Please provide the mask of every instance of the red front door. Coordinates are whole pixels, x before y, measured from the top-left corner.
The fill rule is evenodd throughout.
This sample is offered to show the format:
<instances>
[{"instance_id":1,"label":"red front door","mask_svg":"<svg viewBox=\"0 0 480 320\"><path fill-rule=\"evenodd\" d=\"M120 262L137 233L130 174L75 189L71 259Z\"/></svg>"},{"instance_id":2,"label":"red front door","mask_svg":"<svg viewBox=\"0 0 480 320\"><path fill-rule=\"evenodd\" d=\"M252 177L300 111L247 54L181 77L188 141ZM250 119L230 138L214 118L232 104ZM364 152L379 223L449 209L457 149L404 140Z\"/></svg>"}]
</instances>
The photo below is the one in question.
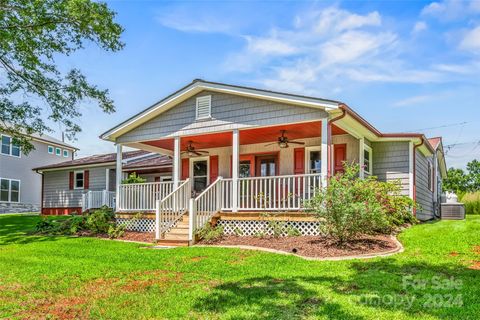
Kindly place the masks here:
<instances>
[{"instance_id":1,"label":"red front door","mask_svg":"<svg viewBox=\"0 0 480 320\"><path fill-rule=\"evenodd\" d=\"M343 172L344 170L344 166L343 168L344 163L346 160L346 144L335 144L334 147L334 175L338 172Z\"/></svg>"}]
</instances>

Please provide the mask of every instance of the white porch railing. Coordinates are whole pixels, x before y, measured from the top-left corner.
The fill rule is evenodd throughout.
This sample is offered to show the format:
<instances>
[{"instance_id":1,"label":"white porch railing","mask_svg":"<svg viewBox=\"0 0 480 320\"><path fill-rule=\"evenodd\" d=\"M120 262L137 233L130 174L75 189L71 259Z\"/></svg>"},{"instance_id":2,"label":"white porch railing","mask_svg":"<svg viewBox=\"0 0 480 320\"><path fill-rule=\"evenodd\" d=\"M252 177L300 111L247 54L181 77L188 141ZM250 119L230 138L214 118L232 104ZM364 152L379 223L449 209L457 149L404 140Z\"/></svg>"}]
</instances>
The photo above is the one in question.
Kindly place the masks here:
<instances>
[{"instance_id":1,"label":"white porch railing","mask_svg":"<svg viewBox=\"0 0 480 320\"><path fill-rule=\"evenodd\" d=\"M191 184L189 179L187 179L178 187L176 189L161 200L156 200L156 239L160 239L164 233L174 226L177 221L188 211L189 201L191 198Z\"/></svg>"},{"instance_id":2,"label":"white porch railing","mask_svg":"<svg viewBox=\"0 0 480 320\"><path fill-rule=\"evenodd\" d=\"M156 201L163 199L173 191L173 182L154 182L150 183L124 184L120 185L120 202L118 211L155 211Z\"/></svg>"},{"instance_id":3,"label":"white porch railing","mask_svg":"<svg viewBox=\"0 0 480 320\"><path fill-rule=\"evenodd\" d=\"M190 240L193 240L193 236L196 230L200 229L208 222L209 222L213 215L221 211L222 205L222 194L224 194L222 187L223 183L222 177L218 177L214 182L194 199L190 199L189 214L190 214L189 218L191 234L190 235Z\"/></svg>"},{"instance_id":4,"label":"white porch railing","mask_svg":"<svg viewBox=\"0 0 480 320\"><path fill-rule=\"evenodd\" d=\"M291 175L277 176L240 178L238 181L238 210L243 211L256 210L273 210L278 211L299 210L303 209L303 203L307 200L314 196L321 185L321 174L304 174L302 175ZM224 192L222 192L222 209L227 211L232 209L232 190L233 183L232 179L224 179L222 185Z\"/></svg>"},{"instance_id":5,"label":"white porch railing","mask_svg":"<svg viewBox=\"0 0 480 320\"><path fill-rule=\"evenodd\" d=\"M106 206L110 208L115 208L115 192L105 190L100 191L89 191L86 193L82 194L82 212L92 209L96 209L101 207Z\"/></svg>"}]
</instances>

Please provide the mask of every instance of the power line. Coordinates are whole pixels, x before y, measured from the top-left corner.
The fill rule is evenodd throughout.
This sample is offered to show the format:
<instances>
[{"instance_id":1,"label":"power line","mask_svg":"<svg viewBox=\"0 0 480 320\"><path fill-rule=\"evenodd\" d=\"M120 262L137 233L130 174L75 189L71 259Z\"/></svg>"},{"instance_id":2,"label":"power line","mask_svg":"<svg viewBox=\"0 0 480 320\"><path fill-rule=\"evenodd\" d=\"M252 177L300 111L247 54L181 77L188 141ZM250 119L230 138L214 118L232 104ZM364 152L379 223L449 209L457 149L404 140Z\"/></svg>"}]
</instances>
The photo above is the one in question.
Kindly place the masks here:
<instances>
[{"instance_id":1,"label":"power line","mask_svg":"<svg viewBox=\"0 0 480 320\"><path fill-rule=\"evenodd\" d=\"M463 126L469 123L471 123L474 121L464 121L464 122L448 124L438 126L434 127L423 128L412 130L410 130L410 132L423 131L436 129L445 128L451 127L458 126L462 125Z\"/></svg>"}]
</instances>

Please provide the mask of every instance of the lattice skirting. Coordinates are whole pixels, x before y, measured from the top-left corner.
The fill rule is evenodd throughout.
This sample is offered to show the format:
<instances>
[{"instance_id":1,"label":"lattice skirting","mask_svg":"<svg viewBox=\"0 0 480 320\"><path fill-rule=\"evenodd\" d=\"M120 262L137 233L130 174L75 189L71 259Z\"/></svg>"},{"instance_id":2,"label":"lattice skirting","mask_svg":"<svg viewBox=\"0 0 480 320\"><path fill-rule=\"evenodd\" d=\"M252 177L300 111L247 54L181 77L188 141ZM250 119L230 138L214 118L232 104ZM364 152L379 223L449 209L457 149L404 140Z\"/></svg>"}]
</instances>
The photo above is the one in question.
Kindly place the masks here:
<instances>
[{"instance_id":1,"label":"lattice skirting","mask_svg":"<svg viewBox=\"0 0 480 320\"><path fill-rule=\"evenodd\" d=\"M155 230L155 220L153 219L136 219L138 220L132 219L120 218L116 218L116 221L117 225L120 224L125 224L126 226L126 230L132 231L143 232L154 232Z\"/></svg>"},{"instance_id":2,"label":"lattice skirting","mask_svg":"<svg viewBox=\"0 0 480 320\"><path fill-rule=\"evenodd\" d=\"M218 220L217 225L224 227L224 234L251 236L261 233L268 235L273 235L273 230L269 221L247 220ZM283 237L287 235L289 230L294 229L298 230L301 235L306 235L313 236L320 235L319 222L311 221L278 221L281 223L282 233Z\"/></svg>"}]
</instances>

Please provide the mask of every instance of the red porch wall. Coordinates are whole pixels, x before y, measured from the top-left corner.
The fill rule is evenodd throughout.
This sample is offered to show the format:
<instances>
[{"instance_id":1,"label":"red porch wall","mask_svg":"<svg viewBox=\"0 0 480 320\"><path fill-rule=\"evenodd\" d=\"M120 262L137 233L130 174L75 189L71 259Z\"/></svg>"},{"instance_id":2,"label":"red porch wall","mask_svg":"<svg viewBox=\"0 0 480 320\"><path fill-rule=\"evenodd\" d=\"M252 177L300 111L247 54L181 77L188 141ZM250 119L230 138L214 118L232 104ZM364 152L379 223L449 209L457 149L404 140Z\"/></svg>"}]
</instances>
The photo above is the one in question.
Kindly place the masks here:
<instances>
[{"instance_id":1,"label":"red porch wall","mask_svg":"<svg viewBox=\"0 0 480 320\"><path fill-rule=\"evenodd\" d=\"M43 215L69 215L74 213L81 214L82 212L82 208L80 207L70 207L66 208L42 208L41 213Z\"/></svg>"}]
</instances>

